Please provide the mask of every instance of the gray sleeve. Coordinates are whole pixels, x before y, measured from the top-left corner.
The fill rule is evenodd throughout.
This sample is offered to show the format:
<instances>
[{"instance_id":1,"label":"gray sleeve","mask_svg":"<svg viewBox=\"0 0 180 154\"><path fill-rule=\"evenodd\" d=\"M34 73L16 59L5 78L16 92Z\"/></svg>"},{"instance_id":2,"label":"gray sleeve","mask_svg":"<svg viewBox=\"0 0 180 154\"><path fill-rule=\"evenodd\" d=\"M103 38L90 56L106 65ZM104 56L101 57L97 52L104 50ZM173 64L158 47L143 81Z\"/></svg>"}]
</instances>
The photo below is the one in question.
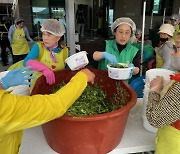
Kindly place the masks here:
<instances>
[{"instance_id":1,"label":"gray sleeve","mask_svg":"<svg viewBox=\"0 0 180 154\"><path fill-rule=\"evenodd\" d=\"M9 30L8 33L8 39L11 45L12 42L13 44L12 40L14 32L14 28L15 30L14 25L11 25Z\"/></svg>"},{"instance_id":2,"label":"gray sleeve","mask_svg":"<svg viewBox=\"0 0 180 154\"><path fill-rule=\"evenodd\" d=\"M31 40L31 38L29 34L29 32L26 26L24 26L24 31L27 39L30 40Z\"/></svg>"},{"instance_id":3,"label":"gray sleeve","mask_svg":"<svg viewBox=\"0 0 180 154\"><path fill-rule=\"evenodd\" d=\"M173 50L173 45L169 43L167 43L162 47L161 51L162 50L161 54L164 61L163 64L162 68L167 69L171 68L170 67L171 61L171 54Z\"/></svg>"}]
</instances>

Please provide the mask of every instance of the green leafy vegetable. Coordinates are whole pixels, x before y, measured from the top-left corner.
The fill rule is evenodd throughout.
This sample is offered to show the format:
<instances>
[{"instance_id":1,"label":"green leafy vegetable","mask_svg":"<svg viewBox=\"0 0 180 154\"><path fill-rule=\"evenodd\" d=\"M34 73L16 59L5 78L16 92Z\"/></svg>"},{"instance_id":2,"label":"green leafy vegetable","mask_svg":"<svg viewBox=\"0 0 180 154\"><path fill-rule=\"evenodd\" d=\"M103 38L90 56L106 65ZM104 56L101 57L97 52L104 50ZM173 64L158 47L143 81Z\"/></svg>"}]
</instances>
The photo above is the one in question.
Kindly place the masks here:
<instances>
[{"instance_id":1,"label":"green leafy vegetable","mask_svg":"<svg viewBox=\"0 0 180 154\"><path fill-rule=\"evenodd\" d=\"M117 68L128 68L128 66L126 65L121 64L117 63L119 64L114 65L116 66L110 65L110 67Z\"/></svg>"},{"instance_id":2,"label":"green leafy vegetable","mask_svg":"<svg viewBox=\"0 0 180 154\"><path fill-rule=\"evenodd\" d=\"M124 88L123 88L119 85L117 85L117 92L112 99L108 100L106 95L104 91L97 85L91 86L88 85L82 94L73 104L67 111L65 114L67 115L78 116L95 115L110 112L114 110L118 109L126 105L127 105L127 93ZM59 89L65 85L64 81L63 83L59 84L57 88L52 91L54 93Z\"/></svg>"},{"instance_id":3,"label":"green leafy vegetable","mask_svg":"<svg viewBox=\"0 0 180 154\"><path fill-rule=\"evenodd\" d=\"M94 86L93 87L88 85L82 94L75 102L67 111L65 114L70 115L78 116L89 115L93 115L100 114L113 111L115 108L112 104L108 103L108 101L106 95L102 89L96 85ZM57 88L53 90L53 94L55 92L63 86L66 84L64 83L60 83Z\"/></svg>"}]
</instances>

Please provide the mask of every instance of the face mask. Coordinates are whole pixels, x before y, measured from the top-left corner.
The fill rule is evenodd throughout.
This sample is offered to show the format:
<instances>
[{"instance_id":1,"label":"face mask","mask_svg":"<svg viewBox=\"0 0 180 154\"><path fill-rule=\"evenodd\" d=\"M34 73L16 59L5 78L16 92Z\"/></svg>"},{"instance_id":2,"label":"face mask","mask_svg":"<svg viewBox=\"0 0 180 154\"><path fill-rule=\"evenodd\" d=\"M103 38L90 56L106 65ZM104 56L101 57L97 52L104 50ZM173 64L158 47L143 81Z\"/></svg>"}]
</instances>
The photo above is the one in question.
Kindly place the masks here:
<instances>
[{"instance_id":1,"label":"face mask","mask_svg":"<svg viewBox=\"0 0 180 154\"><path fill-rule=\"evenodd\" d=\"M160 38L160 40L163 44L164 43L169 40L168 39L168 38Z\"/></svg>"},{"instance_id":2,"label":"face mask","mask_svg":"<svg viewBox=\"0 0 180 154\"><path fill-rule=\"evenodd\" d=\"M180 71L180 56L178 56L172 55L171 58L171 65L172 69L176 71Z\"/></svg>"}]
</instances>

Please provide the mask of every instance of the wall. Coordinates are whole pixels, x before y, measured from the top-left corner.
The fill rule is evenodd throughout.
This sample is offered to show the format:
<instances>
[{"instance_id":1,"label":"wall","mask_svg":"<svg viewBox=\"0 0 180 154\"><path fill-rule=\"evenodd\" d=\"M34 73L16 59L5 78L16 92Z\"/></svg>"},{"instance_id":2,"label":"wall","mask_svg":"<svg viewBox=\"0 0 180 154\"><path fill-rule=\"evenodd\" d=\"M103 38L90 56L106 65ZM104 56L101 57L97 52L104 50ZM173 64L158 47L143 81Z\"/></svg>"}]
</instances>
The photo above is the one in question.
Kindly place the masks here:
<instances>
[{"instance_id":1,"label":"wall","mask_svg":"<svg viewBox=\"0 0 180 154\"><path fill-rule=\"evenodd\" d=\"M75 5L74 6L75 8L74 9L76 14L77 9L79 4L87 5L88 7L87 13L88 11L87 18L89 19L86 19L86 24L85 29L90 29L90 28L92 24L92 16L93 4L93 0L74 0ZM77 25L75 22L76 32L77 30Z\"/></svg>"},{"instance_id":2,"label":"wall","mask_svg":"<svg viewBox=\"0 0 180 154\"><path fill-rule=\"evenodd\" d=\"M48 1L46 0L33 0L32 2L32 6L38 6L43 7L43 6L47 7L48 5Z\"/></svg>"},{"instance_id":3,"label":"wall","mask_svg":"<svg viewBox=\"0 0 180 154\"><path fill-rule=\"evenodd\" d=\"M135 22L138 28L141 28L142 26L142 13L141 15L142 7L142 0L129 1L125 0L115 0L115 19L119 17L126 16L127 16L133 19ZM28 27L28 28L31 33L32 27L31 23L32 23L31 13L30 0L19 0L19 5L20 11L19 9L20 14L24 19L25 17L25 23ZM94 6L92 5L96 4L98 5L99 0L75 0L75 11L76 13L77 6L78 4L82 4L87 5L93 10ZM153 19L153 28L156 27L158 27L160 25L163 18L162 16L154 16ZM148 34L150 26L151 18L151 16L146 16L145 29L145 34ZM173 11L173 13L178 13L180 5L180 0L174 0ZM39 5L43 6L47 6L47 1L45 0L37 0L37 6ZM92 11L92 17L95 17L95 12ZM93 25L95 25L96 21L93 21L92 22ZM170 17L166 17L167 19ZM94 24L93 23L94 22Z\"/></svg>"},{"instance_id":4,"label":"wall","mask_svg":"<svg viewBox=\"0 0 180 154\"><path fill-rule=\"evenodd\" d=\"M19 13L22 18L24 18L25 22L25 24L27 27L30 33L31 36L32 32L32 20L31 7L30 0L26 1L28 0L19 0Z\"/></svg>"},{"instance_id":5,"label":"wall","mask_svg":"<svg viewBox=\"0 0 180 154\"><path fill-rule=\"evenodd\" d=\"M179 13L180 14L179 10L180 12L180 0L174 0L173 9L174 7L173 12L174 13Z\"/></svg>"},{"instance_id":6,"label":"wall","mask_svg":"<svg viewBox=\"0 0 180 154\"><path fill-rule=\"evenodd\" d=\"M5 3L11 3L12 4L14 0L0 0L0 4Z\"/></svg>"},{"instance_id":7,"label":"wall","mask_svg":"<svg viewBox=\"0 0 180 154\"><path fill-rule=\"evenodd\" d=\"M88 5L91 9L93 6L93 0L74 0L75 6L75 11L76 13L78 4Z\"/></svg>"},{"instance_id":8,"label":"wall","mask_svg":"<svg viewBox=\"0 0 180 154\"><path fill-rule=\"evenodd\" d=\"M132 18L132 19L136 24L137 27L140 28L142 27L142 21L143 17L141 12L142 10L142 0L129 1L125 0L115 0L115 19L119 17L123 17L124 16ZM160 26L163 19L163 16L153 16L153 28L159 27ZM151 21L151 16L146 16L145 21L145 34L148 34L149 32L150 25ZM173 13L178 13L178 12L180 5L180 0L174 0L173 7ZM165 18L167 19L170 17L168 16Z\"/></svg>"}]
</instances>

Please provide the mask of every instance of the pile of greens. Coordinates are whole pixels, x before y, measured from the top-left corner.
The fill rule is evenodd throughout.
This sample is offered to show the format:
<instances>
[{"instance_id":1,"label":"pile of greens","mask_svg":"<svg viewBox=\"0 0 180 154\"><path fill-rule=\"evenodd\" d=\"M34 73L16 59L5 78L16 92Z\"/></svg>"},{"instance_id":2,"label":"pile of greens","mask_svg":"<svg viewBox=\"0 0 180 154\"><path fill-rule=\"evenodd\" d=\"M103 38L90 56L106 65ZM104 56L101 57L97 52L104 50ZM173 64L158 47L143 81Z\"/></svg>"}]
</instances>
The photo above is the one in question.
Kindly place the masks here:
<instances>
[{"instance_id":1,"label":"pile of greens","mask_svg":"<svg viewBox=\"0 0 180 154\"><path fill-rule=\"evenodd\" d=\"M110 112L116 109L117 107L111 103L108 103L108 100L106 95L102 89L99 86L95 85L93 87L88 85L82 94L75 102L67 111L65 114L68 115L78 116L93 115L101 114L103 113ZM53 93L55 92L63 86L65 85L65 83L60 83L56 89L53 89Z\"/></svg>"},{"instance_id":2,"label":"pile of greens","mask_svg":"<svg viewBox=\"0 0 180 154\"><path fill-rule=\"evenodd\" d=\"M117 68L128 68L128 66L127 65L119 64L119 63L115 65L110 65L110 67Z\"/></svg>"}]
</instances>

